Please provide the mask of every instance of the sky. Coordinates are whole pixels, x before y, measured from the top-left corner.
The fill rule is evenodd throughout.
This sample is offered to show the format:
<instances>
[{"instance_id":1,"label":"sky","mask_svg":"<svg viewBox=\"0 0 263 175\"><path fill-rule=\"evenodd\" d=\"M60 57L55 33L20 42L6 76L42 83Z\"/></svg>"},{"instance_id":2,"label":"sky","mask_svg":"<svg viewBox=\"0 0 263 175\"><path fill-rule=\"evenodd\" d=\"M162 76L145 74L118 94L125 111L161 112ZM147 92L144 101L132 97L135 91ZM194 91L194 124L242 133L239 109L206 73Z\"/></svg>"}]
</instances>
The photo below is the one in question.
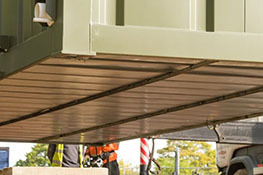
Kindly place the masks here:
<instances>
[{"instance_id":1,"label":"sky","mask_svg":"<svg viewBox=\"0 0 263 175\"><path fill-rule=\"evenodd\" d=\"M118 160L123 160L125 164L132 164L132 166L139 166L140 160L140 139L135 139L133 140L125 141L120 143L120 146L118 152L117 150L118 156ZM0 142L0 147L9 147L9 158L10 156L9 162L9 166L14 166L17 161L21 159L25 161L25 157L26 153L30 152L32 147L36 144L30 143L25 143L5 142ZM155 151L166 146L166 140L155 139ZM151 150L151 141L149 141L150 148ZM153 154L156 155L156 153Z\"/></svg>"},{"instance_id":2,"label":"sky","mask_svg":"<svg viewBox=\"0 0 263 175\"><path fill-rule=\"evenodd\" d=\"M7 142L0 142L0 147L9 147L9 166L13 166L17 161L21 159L25 160L25 155L26 153L31 151L31 148L35 145L31 143L23 143Z\"/></svg>"}]
</instances>

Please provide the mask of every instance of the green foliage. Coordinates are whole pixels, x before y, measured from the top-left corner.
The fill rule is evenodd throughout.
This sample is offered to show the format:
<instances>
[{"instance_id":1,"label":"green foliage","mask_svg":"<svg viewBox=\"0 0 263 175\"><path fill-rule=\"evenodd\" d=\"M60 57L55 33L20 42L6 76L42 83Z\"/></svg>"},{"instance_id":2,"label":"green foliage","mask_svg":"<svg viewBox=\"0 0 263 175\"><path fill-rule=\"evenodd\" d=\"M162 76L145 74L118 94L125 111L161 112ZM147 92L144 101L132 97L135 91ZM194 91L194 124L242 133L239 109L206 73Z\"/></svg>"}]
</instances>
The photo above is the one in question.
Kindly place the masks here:
<instances>
[{"instance_id":1,"label":"green foliage","mask_svg":"<svg viewBox=\"0 0 263 175\"><path fill-rule=\"evenodd\" d=\"M46 166L50 166L50 162L47 156L47 152L48 146L47 144L36 144L32 149L32 151L26 154L26 160L21 160L17 161L15 166L32 166L34 167L39 166L41 167Z\"/></svg>"},{"instance_id":2,"label":"green foliage","mask_svg":"<svg viewBox=\"0 0 263 175\"><path fill-rule=\"evenodd\" d=\"M182 141L174 141L168 140L167 143L167 147L164 148L157 151L159 155L158 161L161 165L163 167L171 167L162 169L162 174L170 174L173 172L174 162L175 149L178 147L180 151L180 174L185 174L190 175L196 169L190 169L193 168L199 168L198 173L206 175L209 174L217 174L216 161L215 154L215 150L212 149L211 144L204 142Z\"/></svg>"},{"instance_id":3,"label":"green foliage","mask_svg":"<svg viewBox=\"0 0 263 175\"><path fill-rule=\"evenodd\" d=\"M130 164L125 164L123 160L120 160L119 162L118 160L120 172L120 175L133 175L138 174L139 170L139 168L137 167L132 167L132 165Z\"/></svg>"}]
</instances>

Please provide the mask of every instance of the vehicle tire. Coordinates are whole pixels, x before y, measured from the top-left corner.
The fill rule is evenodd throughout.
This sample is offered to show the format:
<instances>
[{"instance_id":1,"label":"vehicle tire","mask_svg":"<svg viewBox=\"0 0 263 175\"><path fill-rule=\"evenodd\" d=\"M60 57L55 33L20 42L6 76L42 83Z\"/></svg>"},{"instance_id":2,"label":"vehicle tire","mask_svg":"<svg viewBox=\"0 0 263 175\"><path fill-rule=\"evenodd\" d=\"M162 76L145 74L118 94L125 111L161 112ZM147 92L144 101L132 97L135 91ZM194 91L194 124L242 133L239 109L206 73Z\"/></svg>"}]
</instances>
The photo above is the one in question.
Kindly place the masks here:
<instances>
[{"instance_id":1,"label":"vehicle tire","mask_svg":"<svg viewBox=\"0 0 263 175\"><path fill-rule=\"evenodd\" d=\"M234 174L235 175L248 175L248 171L245 169L241 169L237 170Z\"/></svg>"}]
</instances>

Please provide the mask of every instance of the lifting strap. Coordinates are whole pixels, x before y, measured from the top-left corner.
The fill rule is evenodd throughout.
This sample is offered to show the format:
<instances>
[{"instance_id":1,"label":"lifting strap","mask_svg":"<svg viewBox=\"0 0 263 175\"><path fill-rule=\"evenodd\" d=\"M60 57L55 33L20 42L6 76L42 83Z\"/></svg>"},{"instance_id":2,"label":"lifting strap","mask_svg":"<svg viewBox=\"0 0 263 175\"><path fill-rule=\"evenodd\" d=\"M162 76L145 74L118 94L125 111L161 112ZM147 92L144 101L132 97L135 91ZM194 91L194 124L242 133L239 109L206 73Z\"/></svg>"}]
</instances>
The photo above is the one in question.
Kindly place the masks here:
<instances>
[{"instance_id":1,"label":"lifting strap","mask_svg":"<svg viewBox=\"0 0 263 175\"><path fill-rule=\"evenodd\" d=\"M152 174L153 175L160 175L161 173L161 167L157 160L153 157L153 155L155 147L155 142L153 137L152 139L152 151L151 151L149 156L150 158L147 166L147 170L146 170L148 175ZM152 162L157 166L157 171L155 172L151 170Z\"/></svg>"},{"instance_id":2,"label":"lifting strap","mask_svg":"<svg viewBox=\"0 0 263 175\"><path fill-rule=\"evenodd\" d=\"M52 167L62 167L63 156L64 144L58 144L57 143L56 148L52 161Z\"/></svg>"}]
</instances>

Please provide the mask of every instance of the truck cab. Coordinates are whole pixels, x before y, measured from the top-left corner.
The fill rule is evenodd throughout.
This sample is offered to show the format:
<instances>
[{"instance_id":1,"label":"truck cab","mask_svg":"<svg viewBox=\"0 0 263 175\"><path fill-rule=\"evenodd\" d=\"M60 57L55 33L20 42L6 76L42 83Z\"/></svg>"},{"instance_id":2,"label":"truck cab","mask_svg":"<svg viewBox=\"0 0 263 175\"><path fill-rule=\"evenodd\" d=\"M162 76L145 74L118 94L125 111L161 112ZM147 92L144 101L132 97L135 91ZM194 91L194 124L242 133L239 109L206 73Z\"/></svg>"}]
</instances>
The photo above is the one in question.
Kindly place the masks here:
<instances>
[{"instance_id":1,"label":"truck cab","mask_svg":"<svg viewBox=\"0 0 263 175\"><path fill-rule=\"evenodd\" d=\"M253 169L256 167L261 165L263 161L263 145L258 145L226 144L218 144L216 145L217 153L217 165L218 167L220 172L222 172L222 175L253 175Z\"/></svg>"},{"instance_id":2,"label":"truck cab","mask_svg":"<svg viewBox=\"0 0 263 175\"><path fill-rule=\"evenodd\" d=\"M263 160L263 147L262 140L260 134L262 131L263 126L262 123L262 117L258 117L256 118L239 121L243 123L238 123L235 130L224 129L225 132L229 132L228 135L224 134L228 139L231 134L233 138L228 142L231 144L225 143L217 143L216 146L217 156L216 154L217 161L217 165L222 175L253 175L253 170L255 167L262 166ZM240 140L245 139L242 141Z\"/></svg>"},{"instance_id":3,"label":"truck cab","mask_svg":"<svg viewBox=\"0 0 263 175\"><path fill-rule=\"evenodd\" d=\"M207 127L197 128L179 132L176 132L162 135L159 137L165 139L182 140L205 141L216 142L217 161L217 165L222 175L253 175L253 169L256 167L262 166L263 160L263 141L262 136L263 128L262 117L256 117L258 118L249 119L238 121L225 123L212 127Z\"/></svg>"}]
</instances>

